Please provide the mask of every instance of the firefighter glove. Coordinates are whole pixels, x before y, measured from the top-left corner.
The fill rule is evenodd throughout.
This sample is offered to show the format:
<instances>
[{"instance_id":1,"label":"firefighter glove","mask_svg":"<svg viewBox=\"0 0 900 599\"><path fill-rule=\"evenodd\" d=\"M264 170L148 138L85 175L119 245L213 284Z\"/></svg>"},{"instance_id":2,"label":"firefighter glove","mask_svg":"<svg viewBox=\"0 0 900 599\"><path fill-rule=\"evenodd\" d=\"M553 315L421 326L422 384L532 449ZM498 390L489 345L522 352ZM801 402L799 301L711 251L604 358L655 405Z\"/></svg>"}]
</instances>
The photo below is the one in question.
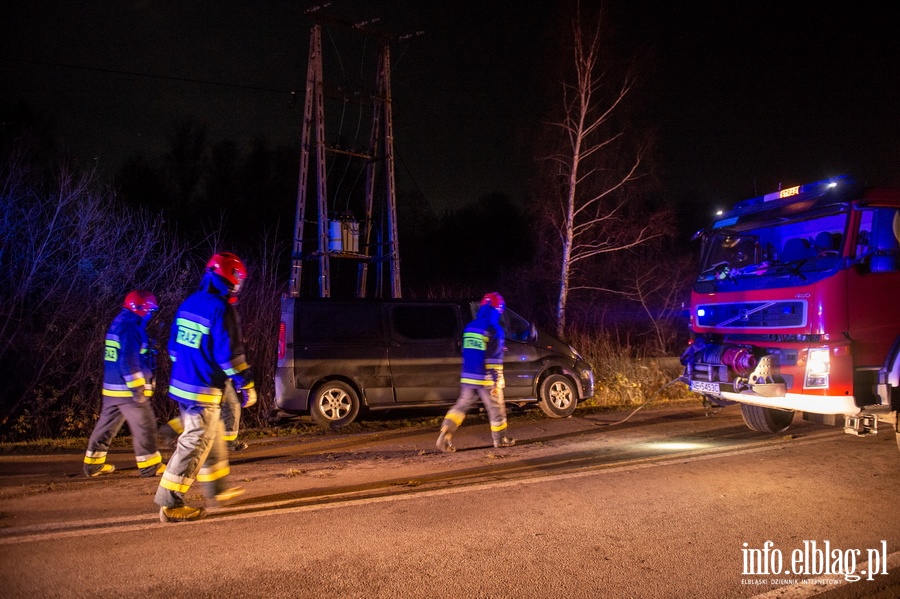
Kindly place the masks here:
<instances>
[{"instance_id":1,"label":"firefighter glove","mask_svg":"<svg viewBox=\"0 0 900 599\"><path fill-rule=\"evenodd\" d=\"M254 388L249 388L247 389L236 389L236 393L240 402L242 408L252 407L257 401L257 394Z\"/></svg>"}]
</instances>

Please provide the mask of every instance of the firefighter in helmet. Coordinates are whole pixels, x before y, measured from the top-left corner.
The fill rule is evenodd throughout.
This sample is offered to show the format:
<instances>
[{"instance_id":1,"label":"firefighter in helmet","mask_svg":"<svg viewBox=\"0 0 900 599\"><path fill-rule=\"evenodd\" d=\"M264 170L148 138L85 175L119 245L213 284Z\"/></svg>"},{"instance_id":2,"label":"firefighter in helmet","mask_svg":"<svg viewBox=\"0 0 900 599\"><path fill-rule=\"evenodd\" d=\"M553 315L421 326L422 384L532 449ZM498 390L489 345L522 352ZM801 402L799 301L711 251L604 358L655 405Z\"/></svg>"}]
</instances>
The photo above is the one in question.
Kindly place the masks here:
<instances>
[{"instance_id":1,"label":"firefighter in helmet","mask_svg":"<svg viewBox=\"0 0 900 599\"><path fill-rule=\"evenodd\" d=\"M499 319L506 305L500 293L488 293L482 299L475 319L464 328L462 342L462 369L460 381L460 396L444 417L436 445L439 450L452 453L456 450L451 441L452 435L461 424L478 396L484 405L488 415L494 447L508 447L515 444L515 440L506 435L507 423L503 391L505 384L503 374L503 357L505 334Z\"/></svg>"},{"instance_id":2,"label":"firefighter in helmet","mask_svg":"<svg viewBox=\"0 0 900 599\"><path fill-rule=\"evenodd\" d=\"M164 468L157 446L156 429L156 418L150 402L153 390L152 350L146 330L147 324L158 307L157 298L148 291L134 290L126 295L121 310L111 323L105 338L103 396L101 413L89 440L83 467L85 475L93 477L114 472L115 466L106 462L109 444L127 420L133 439L133 445L138 469L143 477L151 477L161 474Z\"/></svg>"},{"instance_id":3,"label":"firefighter in helmet","mask_svg":"<svg viewBox=\"0 0 900 599\"><path fill-rule=\"evenodd\" d=\"M244 492L242 488L228 486L229 462L221 416L221 406L226 380L231 379L242 407L249 407L256 402L253 374L244 354L239 318L234 303L248 274L244 264L234 253L216 253L208 262L198 290L186 299L178 308L168 345L172 366L169 394L179 405L183 430L156 493L155 501L160 507L160 518L162 522L194 521L205 516L205 509L186 506L185 496L195 479L201 483L205 495L221 505L228 504Z\"/></svg>"}]
</instances>

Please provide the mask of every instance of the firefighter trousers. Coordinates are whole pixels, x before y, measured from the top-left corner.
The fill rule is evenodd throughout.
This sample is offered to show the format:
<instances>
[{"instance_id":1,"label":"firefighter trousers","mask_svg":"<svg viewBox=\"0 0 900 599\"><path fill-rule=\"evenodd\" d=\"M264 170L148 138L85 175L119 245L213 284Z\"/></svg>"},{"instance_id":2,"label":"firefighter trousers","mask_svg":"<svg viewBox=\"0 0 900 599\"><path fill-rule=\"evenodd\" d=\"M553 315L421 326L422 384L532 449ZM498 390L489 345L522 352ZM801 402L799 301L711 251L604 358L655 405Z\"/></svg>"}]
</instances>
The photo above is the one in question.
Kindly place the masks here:
<instances>
[{"instance_id":1,"label":"firefighter trousers","mask_svg":"<svg viewBox=\"0 0 900 599\"><path fill-rule=\"evenodd\" d=\"M181 421L184 429L178 438L176 449L168 463L155 496L155 503L161 507L177 508L185 505L185 497L195 480L201 484L203 494L211 499L228 488L228 477L230 470L227 448L224 439L224 428L221 418L221 405L209 405L211 406L186 408L180 405Z\"/></svg>"},{"instance_id":2,"label":"firefighter trousers","mask_svg":"<svg viewBox=\"0 0 900 599\"><path fill-rule=\"evenodd\" d=\"M223 392L223 399L221 405L221 418L224 425L224 440L228 443L236 442L239 432L241 413L241 404L229 379ZM183 432L184 428L179 415L161 426L159 431L166 443L170 443Z\"/></svg>"},{"instance_id":3,"label":"firefighter trousers","mask_svg":"<svg viewBox=\"0 0 900 599\"><path fill-rule=\"evenodd\" d=\"M224 426L224 440L228 443L233 443L237 439L239 431L241 413L241 409L240 401L234 389L232 382L228 380L223 392L222 413L222 419Z\"/></svg>"},{"instance_id":4,"label":"firefighter trousers","mask_svg":"<svg viewBox=\"0 0 900 599\"><path fill-rule=\"evenodd\" d=\"M109 445L126 421L133 439L133 445L137 466L143 477L154 477L158 467L162 460L157 446L156 425L156 418L149 400L142 403L131 401L114 402L104 398L100 416L90 437L84 460L84 473L89 476L101 470L106 462Z\"/></svg>"},{"instance_id":5,"label":"firefighter trousers","mask_svg":"<svg viewBox=\"0 0 900 599\"><path fill-rule=\"evenodd\" d=\"M501 390L496 396L491 394L491 387L462 383L460 387L460 395L456 402L448 411L441 427L451 433L455 431L463 422L469 409L475 404L476 397L480 399L487 412L493 441L497 441L502 438L507 427L506 408Z\"/></svg>"}]
</instances>

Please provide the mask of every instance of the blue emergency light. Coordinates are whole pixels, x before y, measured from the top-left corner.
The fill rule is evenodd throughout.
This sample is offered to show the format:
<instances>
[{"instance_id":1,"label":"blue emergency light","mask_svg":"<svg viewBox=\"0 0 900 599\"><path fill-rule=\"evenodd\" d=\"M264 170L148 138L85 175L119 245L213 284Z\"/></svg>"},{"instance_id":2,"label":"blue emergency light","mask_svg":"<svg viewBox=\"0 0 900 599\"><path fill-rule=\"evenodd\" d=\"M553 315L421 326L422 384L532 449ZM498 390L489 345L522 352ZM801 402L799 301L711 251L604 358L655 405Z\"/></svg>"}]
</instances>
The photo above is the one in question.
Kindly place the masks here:
<instances>
[{"instance_id":1,"label":"blue emergency light","mask_svg":"<svg viewBox=\"0 0 900 599\"><path fill-rule=\"evenodd\" d=\"M814 199L822 196L832 190L851 186L851 180L848 176L842 175L837 177L803 185L782 189L778 191L739 202L727 214L727 218L715 222L712 228L716 229L730 226L736 224L739 216L764 210L783 204L788 204L808 199Z\"/></svg>"}]
</instances>

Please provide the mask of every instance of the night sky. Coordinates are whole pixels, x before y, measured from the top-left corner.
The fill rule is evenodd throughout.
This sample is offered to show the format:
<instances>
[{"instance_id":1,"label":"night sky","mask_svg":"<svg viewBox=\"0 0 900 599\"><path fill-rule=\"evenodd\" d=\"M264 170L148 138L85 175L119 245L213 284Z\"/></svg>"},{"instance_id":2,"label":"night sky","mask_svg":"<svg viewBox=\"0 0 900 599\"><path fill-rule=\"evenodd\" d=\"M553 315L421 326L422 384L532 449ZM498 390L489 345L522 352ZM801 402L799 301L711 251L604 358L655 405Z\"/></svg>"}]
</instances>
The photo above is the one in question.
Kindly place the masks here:
<instances>
[{"instance_id":1,"label":"night sky","mask_svg":"<svg viewBox=\"0 0 900 599\"><path fill-rule=\"evenodd\" d=\"M665 194L699 209L697 227L707 224L702 211L784 187L847 172L870 184L900 185L900 49L890 2L610 2L605 3L615 53L636 62L641 87L634 95L634 126L656 139L655 172ZM276 143L298 144L311 21L302 13L317 2L277 0L242 2L215 0L20 0L5 4L0 25L0 103L26 102L35 109L52 113L64 142L76 155L112 173L127 156L143 154L153 161L164 154L175 123L189 118L206 125L212 141L227 137L245 145L257 135ZM391 46L398 186L421 191L434 208L458 206L496 190L520 200L527 192L548 84L552 84L558 2L534 0L332 1L326 12L356 22L381 18L373 27L398 35L424 33ZM376 50L373 42L347 42L336 33L323 39L329 77L352 88ZM331 119L342 112L342 135L357 137L357 108L329 111Z\"/></svg>"}]
</instances>

